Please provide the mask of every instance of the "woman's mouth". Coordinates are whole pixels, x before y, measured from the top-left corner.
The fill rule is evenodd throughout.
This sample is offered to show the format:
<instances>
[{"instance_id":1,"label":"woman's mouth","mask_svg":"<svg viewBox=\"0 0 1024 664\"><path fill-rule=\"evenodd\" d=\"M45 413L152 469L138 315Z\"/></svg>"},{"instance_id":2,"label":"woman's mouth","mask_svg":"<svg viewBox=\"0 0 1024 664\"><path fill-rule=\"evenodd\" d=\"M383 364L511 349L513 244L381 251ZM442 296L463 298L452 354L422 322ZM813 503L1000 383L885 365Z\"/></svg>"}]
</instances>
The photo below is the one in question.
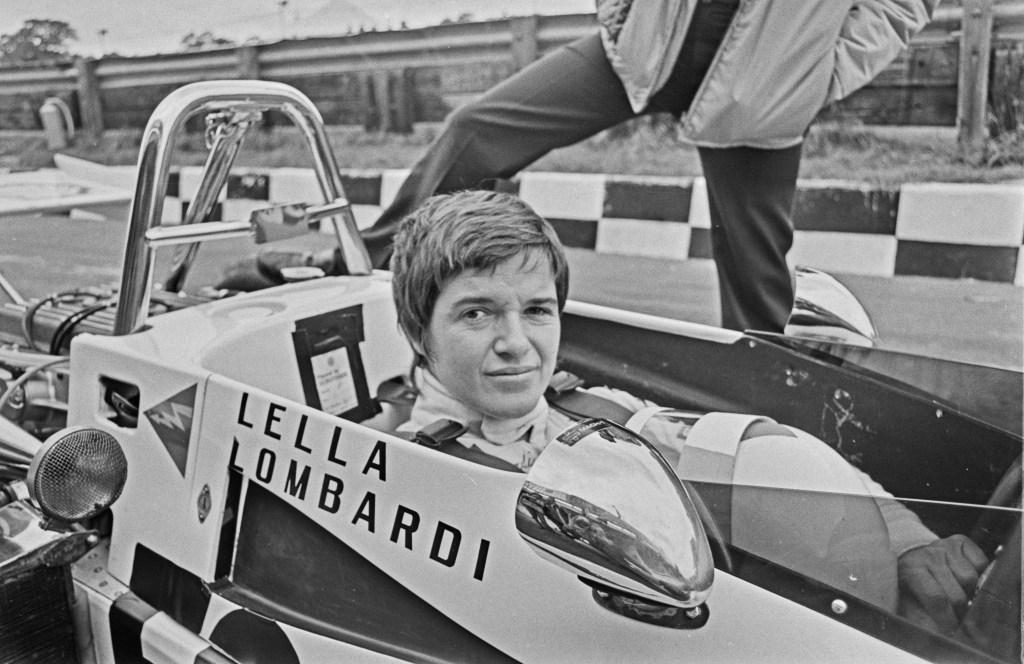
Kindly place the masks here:
<instances>
[{"instance_id":1,"label":"woman's mouth","mask_svg":"<svg viewBox=\"0 0 1024 664\"><path fill-rule=\"evenodd\" d=\"M535 367L521 366L515 367L507 367L486 372L486 375L493 377L518 377L529 373L533 371Z\"/></svg>"}]
</instances>

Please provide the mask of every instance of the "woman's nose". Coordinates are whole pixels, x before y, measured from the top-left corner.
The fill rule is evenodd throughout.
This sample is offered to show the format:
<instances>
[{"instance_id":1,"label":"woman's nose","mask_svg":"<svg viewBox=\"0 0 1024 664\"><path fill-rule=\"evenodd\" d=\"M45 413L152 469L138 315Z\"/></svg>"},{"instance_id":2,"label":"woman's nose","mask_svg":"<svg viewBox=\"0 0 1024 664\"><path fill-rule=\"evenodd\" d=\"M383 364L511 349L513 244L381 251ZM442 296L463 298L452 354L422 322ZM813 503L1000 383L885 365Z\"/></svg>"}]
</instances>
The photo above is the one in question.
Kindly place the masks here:
<instances>
[{"instance_id":1,"label":"woman's nose","mask_svg":"<svg viewBox=\"0 0 1024 664\"><path fill-rule=\"evenodd\" d=\"M500 321L497 331L494 347L497 353L519 356L528 351L530 344L522 318L518 316L506 316Z\"/></svg>"}]
</instances>

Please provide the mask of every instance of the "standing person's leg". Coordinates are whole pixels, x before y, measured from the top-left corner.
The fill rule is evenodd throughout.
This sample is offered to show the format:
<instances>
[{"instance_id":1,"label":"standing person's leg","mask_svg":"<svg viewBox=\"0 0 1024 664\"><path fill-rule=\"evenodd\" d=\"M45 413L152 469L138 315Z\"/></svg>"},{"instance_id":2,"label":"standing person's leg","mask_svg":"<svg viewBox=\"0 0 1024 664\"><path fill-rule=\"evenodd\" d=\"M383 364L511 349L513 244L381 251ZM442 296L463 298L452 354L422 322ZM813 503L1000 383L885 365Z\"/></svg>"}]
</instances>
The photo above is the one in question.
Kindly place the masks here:
<instances>
[{"instance_id":1,"label":"standing person's leg","mask_svg":"<svg viewBox=\"0 0 1024 664\"><path fill-rule=\"evenodd\" d=\"M802 145L780 150L766 150L744 147L719 149L703 148L699 150L707 186L712 226L711 232L712 250L717 265L723 327L738 330L751 329L782 333L792 308L794 295L792 278L786 260L793 238L792 211Z\"/></svg>"},{"instance_id":2,"label":"standing person's leg","mask_svg":"<svg viewBox=\"0 0 1024 664\"><path fill-rule=\"evenodd\" d=\"M371 228L362 233L375 267L384 267L390 253L389 246L398 222L424 200L433 194L478 187L486 180L509 177L553 149L574 143L634 116L624 89L608 63L599 36L595 34L572 43L544 57L485 93L482 97L457 109L447 118L441 133L413 168L393 201Z\"/></svg>"}]
</instances>

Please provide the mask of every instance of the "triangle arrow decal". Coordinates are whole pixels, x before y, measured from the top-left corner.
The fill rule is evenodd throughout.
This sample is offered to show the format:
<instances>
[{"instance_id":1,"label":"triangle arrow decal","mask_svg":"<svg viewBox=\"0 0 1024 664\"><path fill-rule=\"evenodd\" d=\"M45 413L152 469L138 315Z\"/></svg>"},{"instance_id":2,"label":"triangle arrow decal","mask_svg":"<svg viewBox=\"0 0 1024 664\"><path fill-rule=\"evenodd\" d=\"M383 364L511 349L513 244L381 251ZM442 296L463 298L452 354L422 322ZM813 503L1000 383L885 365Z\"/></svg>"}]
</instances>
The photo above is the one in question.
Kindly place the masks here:
<instances>
[{"instance_id":1,"label":"triangle arrow decal","mask_svg":"<svg viewBox=\"0 0 1024 664\"><path fill-rule=\"evenodd\" d=\"M184 478L192 427L197 385L193 385L145 411L146 416L181 474Z\"/></svg>"}]
</instances>

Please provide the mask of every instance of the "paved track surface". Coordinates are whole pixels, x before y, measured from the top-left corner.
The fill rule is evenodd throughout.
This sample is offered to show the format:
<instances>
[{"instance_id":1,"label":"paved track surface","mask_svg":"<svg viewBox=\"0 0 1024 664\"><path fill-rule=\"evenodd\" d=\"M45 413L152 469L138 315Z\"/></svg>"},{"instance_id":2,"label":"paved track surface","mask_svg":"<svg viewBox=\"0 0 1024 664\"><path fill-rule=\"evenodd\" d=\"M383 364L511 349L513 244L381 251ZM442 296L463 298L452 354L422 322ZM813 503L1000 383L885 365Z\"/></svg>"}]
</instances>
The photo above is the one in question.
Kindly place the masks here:
<instances>
[{"instance_id":1,"label":"paved track surface","mask_svg":"<svg viewBox=\"0 0 1024 664\"><path fill-rule=\"evenodd\" d=\"M978 281L904 277L890 279L849 275L836 275L864 304L874 321L884 348L1022 370L1024 358L1024 289L1013 285ZM35 297L76 286L109 284L119 280L126 225L121 220L95 221L56 216L19 216L0 219L0 270L26 297ZM608 255L579 250L569 250L572 278L570 298L708 324L717 324L719 315L713 262L707 261L675 261ZM202 250L223 254L239 248L228 243L210 243ZM169 250L158 255L165 261Z\"/></svg>"},{"instance_id":2,"label":"paved track surface","mask_svg":"<svg viewBox=\"0 0 1024 664\"><path fill-rule=\"evenodd\" d=\"M839 274L835 276L857 296L871 316L878 332L882 348L1021 370L1024 360L1024 288L1005 283L913 277L886 278ZM718 325L719 317L714 263L706 260L675 261L602 255L583 251L570 251L572 273L570 298L709 324Z\"/></svg>"}]
</instances>

